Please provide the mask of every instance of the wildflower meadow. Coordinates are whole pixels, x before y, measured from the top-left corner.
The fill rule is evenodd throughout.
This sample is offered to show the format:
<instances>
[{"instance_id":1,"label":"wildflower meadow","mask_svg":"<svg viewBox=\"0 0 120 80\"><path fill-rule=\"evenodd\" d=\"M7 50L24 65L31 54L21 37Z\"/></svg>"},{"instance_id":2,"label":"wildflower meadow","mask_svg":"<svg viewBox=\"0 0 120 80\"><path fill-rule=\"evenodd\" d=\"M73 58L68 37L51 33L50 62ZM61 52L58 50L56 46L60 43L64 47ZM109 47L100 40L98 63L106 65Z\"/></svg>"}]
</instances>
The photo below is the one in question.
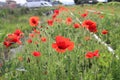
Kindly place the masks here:
<instances>
[{"instance_id":1,"label":"wildflower meadow","mask_svg":"<svg viewBox=\"0 0 120 80\"><path fill-rule=\"evenodd\" d=\"M120 55L120 36L119 38L120 32L120 7L113 5L111 6L106 4L102 5L91 5L79 6L81 5L73 6L56 6L51 14L47 16L36 14L38 15L29 13L22 15L18 16L10 15L6 17L1 18L0 24L1 24L0 36L2 36L0 47L1 52L0 59L0 80L120 80L119 73L120 75L120 65L119 61ZM2 28L2 25L7 27ZM37 13L34 9L33 12L35 11Z\"/></svg>"}]
</instances>

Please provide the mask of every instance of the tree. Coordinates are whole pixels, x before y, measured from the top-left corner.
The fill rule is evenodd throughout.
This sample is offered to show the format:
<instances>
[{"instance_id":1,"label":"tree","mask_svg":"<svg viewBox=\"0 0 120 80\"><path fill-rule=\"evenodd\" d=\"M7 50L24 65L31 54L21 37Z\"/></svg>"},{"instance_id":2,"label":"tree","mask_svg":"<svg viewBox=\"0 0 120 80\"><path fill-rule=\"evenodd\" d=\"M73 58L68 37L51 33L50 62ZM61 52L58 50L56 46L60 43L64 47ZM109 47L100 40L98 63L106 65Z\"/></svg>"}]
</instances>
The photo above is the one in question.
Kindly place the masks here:
<instances>
[{"instance_id":1,"label":"tree","mask_svg":"<svg viewBox=\"0 0 120 80\"><path fill-rule=\"evenodd\" d=\"M81 0L74 0L75 4L79 4L77 3Z\"/></svg>"},{"instance_id":2,"label":"tree","mask_svg":"<svg viewBox=\"0 0 120 80\"><path fill-rule=\"evenodd\" d=\"M74 0L75 4L82 4L88 2L88 0Z\"/></svg>"},{"instance_id":3,"label":"tree","mask_svg":"<svg viewBox=\"0 0 120 80\"><path fill-rule=\"evenodd\" d=\"M90 0L74 0L75 4L81 4L86 3ZM120 0L108 0L108 2L115 1L119 1L120 3ZM94 0L92 1L96 1L98 0Z\"/></svg>"}]
</instances>

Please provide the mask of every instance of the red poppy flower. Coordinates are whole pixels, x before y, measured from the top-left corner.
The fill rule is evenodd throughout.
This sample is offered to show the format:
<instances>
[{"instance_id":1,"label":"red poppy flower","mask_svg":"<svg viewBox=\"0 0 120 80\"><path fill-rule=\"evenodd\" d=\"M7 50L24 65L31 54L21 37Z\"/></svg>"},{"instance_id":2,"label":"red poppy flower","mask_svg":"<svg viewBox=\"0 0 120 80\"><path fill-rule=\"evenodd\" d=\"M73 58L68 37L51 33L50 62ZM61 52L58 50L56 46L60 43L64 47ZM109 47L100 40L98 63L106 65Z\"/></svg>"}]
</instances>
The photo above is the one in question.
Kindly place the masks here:
<instances>
[{"instance_id":1,"label":"red poppy flower","mask_svg":"<svg viewBox=\"0 0 120 80\"><path fill-rule=\"evenodd\" d=\"M59 23L62 23L62 19L60 18L56 18L55 21Z\"/></svg>"},{"instance_id":2,"label":"red poppy flower","mask_svg":"<svg viewBox=\"0 0 120 80\"><path fill-rule=\"evenodd\" d=\"M14 30L16 31L11 34L8 34L3 43L6 47L8 47L15 43L19 44L23 44L22 43L20 40L23 35L23 32L21 30L17 29L18 30Z\"/></svg>"},{"instance_id":3,"label":"red poppy flower","mask_svg":"<svg viewBox=\"0 0 120 80\"><path fill-rule=\"evenodd\" d=\"M102 30L102 34L105 34L103 35L108 34L108 31L106 30Z\"/></svg>"},{"instance_id":4,"label":"red poppy flower","mask_svg":"<svg viewBox=\"0 0 120 80\"><path fill-rule=\"evenodd\" d=\"M38 26L39 22L39 17L35 16L32 16L32 18L31 16L29 20L30 26L34 27Z\"/></svg>"},{"instance_id":5,"label":"red poppy flower","mask_svg":"<svg viewBox=\"0 0 120 80\"><path fill-rule=\"evenodd\" d=\"M83 38L87 41L91 39L89 36L85 36L87 37Z\"/></svg>"},{"instance_id":6,"label":"red poppy flower","mask_svg":"<svg viewBox=\"0 0 120 80\"><path fill-rule=\"evenodd\" d=\"M92 52L87 52L85 56L87 57L85 58L93 58L94 56Z\"/></svg>"},{"instance_id":7,"label":"red poppy flower","mask_svg":"<svg viewBox=\"0 0 120 80\"><path fill-rule=\"evenodd\" d=\"M74 28L79 28L80 26L80 24L79 23L75 23L74 26Z\"/></svg>"},{"instance_id":8,"label":"red poppy flower","mask_svg":"<svg viewBox=\"0 0 120 80\"><path fill-rule=\"evenodd\" d=\"M74 47L74 43L72 41L71 42L69 38L66 38L62 36L56 36L56 43L53 43L52 46L57 52L62 53L63 53L67 50L71 51L71 49L72 51Z\"/></svg>"},{"instance_id":9,"label":"red poppy flower","mask_svg":"<svg viewBox=\"0 0 120 80\"><path fill-rule=\"evenodd\" d=\"M89 58L98 57L101 56L99 54L99 50L95 50L94 52L87 52L85 56L87 57L85 58Z\"/></svg>"},{"instance_id":10,"label":"red poppy flower","mask_svg":"<svg viewBox=\"0 0 120 80\"><path fill-rule=\"evenodd\" d=\"M3 43L6 47L7 48L13 44L8 41L4 41Z\"/></svg>"},{"instance_id":11,"label":"red poppy flower","mask_svg":"<svg viewBox=\"0 0 120 80\"><path fill-rule=\"evenodd\" d=\"M16 43L20 45L23 43L20 41L20 40Z\"/></svg>"},{"instance_id":12,"label":"red poppy flower","mask_svg":"<svg viewBox=\"0 0 120 80\"><path fill-rule=\"evenodd\" d=\"M40 31L36 29L34 29L33 32L37 34L40 34Z\"/></svg>"},{"instance_id":13,"label":"red poppy flower","mask_svg":"<svg viewBox=\"0 0 120 80\"><path fill-rule=\"evenodd\" d=\"M98 16L102 19L105 17L102 15Z\"/></svg>"},{"instance_id":14,"label":"red poppy flower","mask_svg":"<svg viewBox=\"0 0 120 80\"><path fill-rule=\"evenodd\" d=\"M88 13L83 13L85 14L81 14L81 17L85 18L86 16L87 18Z\"/></svg>"},{"instance_id":15,"label":"red poppy flower","mask_svg":"<svg viewBox=\"0 0 120 80\"><path fill-rule=\"evenodd\" d=\"M95 22L91 20L87 20L83 21L82 25L87 28L90 32L97 32L97 26L96 22Z\"/></svg>"},{"instance_id":16,"label":"red poppy flower","mask_svg":"<svg viewBox=\"0 0 120 80\"><path fill-rule=\"evenodd\" d=\"M95 13L100 14L102 13L98 11L98 12Z\"/></svg>"},{"instance_id":17,"label":"red poppy flower","mask_svg":"<svg viewBox=\"0 0 120 80\"><path fill-rule=\"evenodd\" d=\"M93 54L95 57L99 57L100 55L99 54L99 50L95 50L93 53Z\"/></svg>"},{"instance_id":18,"label":"red poppy flower","mask_svg":"<svg viewBox=\"0 0 120 80\"><path fill-rule=\"evenodd\" d=\"M47 38L46 40L46 37L41 37L41 41L44 42L46 42Z\"/></svg>"},{"instance_id":19,"label":"red poppy flower","mask_svg":"<svg viewBox=\"0 0 120 80\"><path fill-rule=\"evenodd\" d=\"M19 56L18 59L19 61L23 61L23 57L21 56Z\"/></svg>"},{"instance_id":20,"label":"red poppy flower","mask_svg":"<svg viewBox=\"0 0 120 80\"><path fill-rule=\"evenodd\" d=\"M52 17L53 21L57 16L57 14L53 14Z\"/></svg>"},{"instance_id":21,"label":"red poppy flower","mask_svg":"<svg viewBox=\"0 0 120 80\"><path fill-rule=\"evenodd\" d=\"M59 6L59 10L60 12L64 11L68 11L68 8L67 8L63 6Z\"/></svg>"},{"instance_id":22,"label":"red poppy flower","mask_svg":"<svg viewBox=\"0 0 120 80\"><path fill-rule=\"evenodd\" d=\"M47 22L49 26L53 26L53 20L48 20Z\"/></svg>"},{"instance_id":23,"label":"red poppy flower","mask_svg":"<svg viewBox=\"0 0 120 80\"><path fill-rule=\"evenodd\" d=\"M34 33L30 33L29 36L31 38L35 37L35 34Z\"/></svg>"},{"instance_id":24,"label":"red poppy flower","mask_svg":"<svg viewBox=\"0 0 120 80\"><path fill-rule=\"evenodd\" d=\"M20 41L20 37L14 34L10 34L7 36L7 40L11 42L12 43L19 43Z\"/></svg>"},{"instance_id":25,"label":"red poppy flower","mask_svg":"<svg viewBox=\"0 0 120 80\"><path fill-rule=\"evenodd\" d=\"M37 45L39 44L38 41L33 42Z\"/></svg>"},{"instance_id":26,"label":"red poppy flower","mask_svg":"<svg viewBox=\"0 0 120 80\"><path fill-rule=\"evenodd\" d=\"M35 51L31 53L34 55L32 56L39 57L41 56L41 53L37 51Z\"/></svg>"},{"instance_id":27,"label":"red poppy flower","mask_svg":"<svg viewBox=\"0 0 120 80\"><path fill-rule=\"evenodd\" d=\"M27 39L28 44L29 43L32 43L32 39Z\"/></svg>"},{"instance_id":28,"label":"red poppy flower","mask_svg":"<svg viewBox=\"0 0 120 80\"><path fill-rule=\"evenodd\" d=\"M72 18L70 17L69 17L67 19L66 17L66 22L69 26L72 22Z\"/></svg>"},{"instance_id":29,"label":"red poppy flower","mask_svg":"<svg viewBox=\"0 0 120 80\"><path fill-rule=\"evenodd\" d=\"M55 9L57 10L54 10L54 14L58 15L59 14L59 10Z\"/></svg>"},{"instance_id":30,"label":"red poppy flower","mask_svg":"<svg viewBox=\"0 0 120 80\"><path fill-rule=\"evenodd\" d=\"M18 36L22 36L23 34L23 33L20 29L16 29L18 30L15 30L14 34Z\"/></svg>"},{"instance_id":31,"label":"red poppy flower","mask_svg":"<svg viewBox=\"0 0 120 80\"><path fill-rule=\"evenodd\" d=\"M8 47L15 43L22 44L22 42L20 40L20 36L18 36L15 34L9 34L5 39L3 43L6 47Z\"/></svg>"}]
</instances>

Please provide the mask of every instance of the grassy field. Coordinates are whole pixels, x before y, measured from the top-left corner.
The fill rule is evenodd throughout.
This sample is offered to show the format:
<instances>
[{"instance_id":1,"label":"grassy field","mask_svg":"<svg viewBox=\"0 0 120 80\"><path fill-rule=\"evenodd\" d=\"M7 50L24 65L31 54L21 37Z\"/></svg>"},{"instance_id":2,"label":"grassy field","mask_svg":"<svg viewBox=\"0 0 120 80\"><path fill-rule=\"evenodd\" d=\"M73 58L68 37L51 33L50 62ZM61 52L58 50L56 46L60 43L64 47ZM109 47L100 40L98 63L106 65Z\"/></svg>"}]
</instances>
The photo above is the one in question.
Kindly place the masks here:
<instances>
[{"instance_id":1,"label":"grassy field","mask_svg":"<svg viewBox=\"0 0 120 80\"><path fill-rule=\"evenodd\" d=\"M1 51L1 55L0 66L1 73L0 71L1 76L0 80L120 80L119 73L120 75L120 69L119 71L120 66L119 59L120 53L119 55L120 49L120 36L119 38L120 32L120 7L115 5L109 6L110 5L100 4L98 5L90 5L80 6L82 5L74 6L66 6L68 7L60 6L55 8L58 9L53 12L55 13L48 16L45 16L37 14L36 13L40 10L36 11L32 10L33 12L22 15L17 16L15 15L7 15L7 17L2 17L0 23L0 39L1 45L0 44ZM15 48L12 47L17 47L22 45L22 49L21 49L15 53L17 55L14 57L12 57L10 52L8 51ZM8 47L6 48L3 44L5 38L6 38L8 37L7 41L11 41L13 43ZM23 32L18 32L16 37L15 32L16 29L19 29ZM13 37L8 36L8 34L10 34L14 35L17 39L13 40ZM5 60L5 55L9 55L11 56L7 56L8 60ZM22 44L20 44L20 41L22 41ZM39 22L38 20L37 18L39 18Z\"/></svg>"}]
</instances>

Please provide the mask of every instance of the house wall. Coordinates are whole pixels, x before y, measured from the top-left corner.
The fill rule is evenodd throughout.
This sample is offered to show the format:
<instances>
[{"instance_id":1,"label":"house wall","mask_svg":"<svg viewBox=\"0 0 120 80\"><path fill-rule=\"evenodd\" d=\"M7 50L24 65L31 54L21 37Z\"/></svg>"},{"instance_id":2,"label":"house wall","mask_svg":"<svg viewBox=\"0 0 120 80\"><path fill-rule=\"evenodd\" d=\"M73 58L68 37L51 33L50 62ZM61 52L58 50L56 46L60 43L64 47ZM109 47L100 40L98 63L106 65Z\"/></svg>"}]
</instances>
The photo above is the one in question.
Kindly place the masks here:
<instances>
[{"instance_id":1,"label":"house wall","mask_svg":"<svg viewBox=\"0 0 120 80\"><path fill-rule=\"evenodd\" d=\"M28 2L39 1L46 1L51 2L53 0L25 0Z\"/></svg>"},{"instance_id":2,"label":"house wall","mask_svg":"<svg viewBox=\"0 0 120 80\"><path fill-rule=\"evenodd\" d=\"M12 9L16 8L17 6L17 5L16 1L9 0L5 0L7 1L7 6Z\"/></svg>"}]
</instances>

